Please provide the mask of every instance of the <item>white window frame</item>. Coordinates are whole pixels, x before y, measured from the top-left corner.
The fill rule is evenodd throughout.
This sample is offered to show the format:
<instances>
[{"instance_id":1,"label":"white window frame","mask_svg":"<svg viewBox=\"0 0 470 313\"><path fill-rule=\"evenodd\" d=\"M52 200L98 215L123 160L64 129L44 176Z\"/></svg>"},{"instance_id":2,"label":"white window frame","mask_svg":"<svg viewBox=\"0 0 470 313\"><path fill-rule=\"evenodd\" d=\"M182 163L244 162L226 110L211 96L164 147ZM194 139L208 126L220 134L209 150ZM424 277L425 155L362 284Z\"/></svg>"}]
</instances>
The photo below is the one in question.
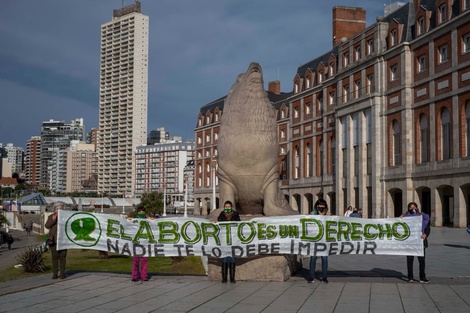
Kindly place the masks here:
<instances>
[{"instance_id":1,"label":"white window frame","mask_svg":"<svg viewBox=\"0 0 470 313\"><path fill-rule=\"evenodd\" d=\"M443 23L447 21L447 6L446 4L442 4L438 9L439 15L439 24Z\"/></svg>"},{"instance_id":2,"label":"white window frame","mask_svg":"<svg viewBox=\"0 0 470 313\"><path fill-rule=\"evenodd\" d=\"M349 85L344 85L343 88L343 102L347 102L349 99Z\"/></svg>"},{"instance_id":3,"label":"white window frame","mask_svg":"<svg viewBox=\"0 0 470 313\"><path fill-rule=\"evenodd\" d=\"M358 45L355 49L355 59L356 61L360 60L361 56L361 47L359 46Z\"/></svg>"},{"instance_id":4,"label":"white window frame","mask_svg":"<svg viewBox=\"0 0 470 313\"><path fill-rule=\"evenodd\" d=\"M310 88L310 76L307 76L306 81L306 88Z\"/></svg>"},{"instance_id":5,"label":"white window frame","mask_svg":"<svg viewBox=\"0 0 470 313\"><path fill-rule=\"evenodd\" d=\"M421 72L419 73L426 71L426 56L424 55L420 55L422 56L418 56L417 60L418 66L418 72Z\"/></svg>"},{"instance_id":6,"label":"white window frame","mask_svg":"<svg viewBox=\"0 0 470 313\"><path fill-rule=\"evenodd\" d=\"M373 39L369 39L367 42L367 55L369 55L373 53L374 43Z\"/></svg>"},{"instance_id":7,"label":"white window frame","mask_svg":"<svg viewBox=\"0 0 470 313\"><path fill-rule=\"evenodd\" d=\"M390 33L391 37L391 46L393 46L397 45L398 41L398 39L397 34L398 34L396 29L392 29Z\"/></svg>"},{"instance_id":8,"label":"white window frame","mask_svg":"<svg viewBox=\"0 0 470 313\"><path fill-rule=\"evenodd\" d=\"M463 49L462 54L465 54L470 52L470 33L466 33L468 34L463 35Z\"/></svg>"},{"instance_id":9,"label":"white window frame","mask_svg":"<svg viewBox=\"0 0 470 313\"><path fill-rule=\"evenodd\" d=\"M401 164L401 150L400 127L398 121L394 120L392 124L392 137L393 161L393 165L396 166Z\"/></svg>"},{"instance_id":10,"label":"white window frame","mask_svg":"<svg viewBox=\"0 0 470 313\"><path fill-rule=\"evenodd\" d=\"M360 96L361 88L361 81L360 79L355 81L355 98L358 98Z\"/></svg>"},{"instance_id":11,"label":"white window frame","mask_svg":"<svg viewBox=\"0 0 470 313\"><path fill-rule=\"evenodd\" d=\"M329 95L329 103L330 105L334 105L335 103L335 92L333 91L334 92L330 92Z\"/></svg>"},{"instance_id":12,"label":"white window frame","mask_svg":"<svg viewBox=\"0 0 470 313\"><path fill-rule=\"evenodd\" d=\"M349 63L349 52L348 54L347 52L343 54L343 63L344 67L347 67Z\"/></svg>"},{"instance_id":13,"label":"white window frame","mask_svg":"<svg viewBox=\"0 0 470 313\"><path fill-rule=\"evenodd\" d=\"M444 63L448 61L448 48L447 44L446 44L439 47L439 63Z\"/></svg>"},{"instance_id":14,"label":"white window frame","mask_svg":"<svg viewBox=\"0 0 470 313\"><path fill-rule=\"evenodd\" d=\"M295 107L294 110L294 118L299 118L300 114L299 112L299 110L300 112L299 107Z\"/></svg>"},{"instance_id":15,"label":"white window frame","mask_svg":"<svg viewBox=\"0 0 470 313\"><path fill-rule=\"evenodd\" d=\"M310 114L311 112L311 103L309 102L305 104L305 112L306 114Z\"/></svg>"},{"instance_id":16,"label":"white window frame","mask_svg":"<svg viewBox=\"0 0 470 313\"><path fill-rule=\"evenodd\" d=\"M399 65L395 64L390 67L390 71L391 75L390 74L391 80L391 81L395 81L398 80L398 66Z\"/></svg>"},{"instance_id":17,"label":"white window frame","mask_svg":"<svg viewBox=\"0 0 470 313\"><path fill-rule=\"evenodd\" d=\"M420 17L419 19L418 17L417 24L417 34L420 35L424 33L425 31L425 22L424 17Z\"/></svg>"},{"instance_id":18,"label":"white window frame","mask_svg":"<svg viewBox=\"0 0 470 313\"><path fill-rule=\"evenodd\" d=\"M323 72L321 69L318 74L318 79L319 83L322 83L323 81Z\"/></svg>"},{"instance_id":19,"label":"white window frame","mask_svg":"<svg viewBox=\"0 0 470 313\"><path fill-rule=\"evenodd\" d=\"M374 76L375 75L371 74L367 76L367 93L369 93L369 95L372 91L373 82Z\"/></svg>"}]
</instances>

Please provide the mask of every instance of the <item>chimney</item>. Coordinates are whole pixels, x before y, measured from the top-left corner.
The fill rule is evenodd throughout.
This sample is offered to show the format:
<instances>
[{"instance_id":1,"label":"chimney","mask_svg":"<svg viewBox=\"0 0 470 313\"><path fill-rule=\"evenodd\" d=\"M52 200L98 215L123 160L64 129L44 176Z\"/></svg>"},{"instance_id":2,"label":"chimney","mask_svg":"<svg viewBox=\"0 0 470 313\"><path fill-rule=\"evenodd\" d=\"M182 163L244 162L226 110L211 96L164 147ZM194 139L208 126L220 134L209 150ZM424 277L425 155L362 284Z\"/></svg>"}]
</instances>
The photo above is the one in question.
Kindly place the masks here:
<instances>
[{"instance_id":1,"label":"chimney","mask_svg":"<svg viewBox=\"0 0 470 313\"><path fill-rule=\"evenodd\" d=\"M349 38L366 29L366 10L363 8L352 7L338 6L334 6L333 9L333 48L342 42L342 38Z\"/></svg>"},{"instance_id":2,"label":"chimney","mask_svg":"<svg viewBox=\"0 0 470 313\"><path fill-rule=\"evenodd\" d=\"M281 81L277 80L268 83L268 91L272 92L279 95L281 93L281 89L280 82Z\"/></svg>"}]
</instances>

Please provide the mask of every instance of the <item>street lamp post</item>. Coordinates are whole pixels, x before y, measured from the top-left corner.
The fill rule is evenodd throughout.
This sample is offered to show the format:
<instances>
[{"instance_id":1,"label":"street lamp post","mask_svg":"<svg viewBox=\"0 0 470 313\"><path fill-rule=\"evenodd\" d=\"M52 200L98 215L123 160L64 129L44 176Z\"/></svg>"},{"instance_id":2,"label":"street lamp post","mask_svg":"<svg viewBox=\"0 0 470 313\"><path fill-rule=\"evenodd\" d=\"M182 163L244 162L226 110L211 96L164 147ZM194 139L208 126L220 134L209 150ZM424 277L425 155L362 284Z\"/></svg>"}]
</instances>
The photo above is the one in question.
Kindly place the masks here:
<instances>
[{"instance_id":1,"label":"street lamp post","mask_svg":"<svg viewBox=\"0 0 470 313\"><path fill-rule=\"evenodd\" d=\"M216 208L216 195L215 191L216 187L216 181L215 177L216 177L215 173L216 171L217 161L215 157L213 157L211 162L212 164L212 210L213 212Z\"/></svg>"},{"instance_id":2,"label":"street lamp post","mask_svg":"<svg viewBox=\"0 0 470 313\"><path fill-rule=\"evenodd\" d=\"M186 173L184 176L185 183L184 198L184 217L187 217L187 206L188 194L187 196L188 190L188 176Z\"/></svg>"},{"instance_id":3,"label":"street lamp post","mask_svg":"<svg viewBox=\"0 0 470 313\"><path fill-rule=\"evenodd\" d=\"M122 212L123 216L125 213L125 191L123 191L123 199Z\"/></svg>"},{"instance_id":4,"label":"street lamp post","mask_svg":"<svg viewBox=\"0 0 470 313\"><path fill-rule=\"evenodd\" d=\"M101 213L103 213L103 203L104 199L103 201L104 197L104 195L105 194L101 193Z\"/></svg>"},{"instance_id":5,"label":"street lamp post","mask_svg":"<svg viewBox=\"0 0 470 313\"><path fill-rule=\"evenodd\" d=\"M163 211L163 216L166 217L166 182L164 182L163 185L164 193L163 202L164 206Z\"/></svg>"}]
</instances>

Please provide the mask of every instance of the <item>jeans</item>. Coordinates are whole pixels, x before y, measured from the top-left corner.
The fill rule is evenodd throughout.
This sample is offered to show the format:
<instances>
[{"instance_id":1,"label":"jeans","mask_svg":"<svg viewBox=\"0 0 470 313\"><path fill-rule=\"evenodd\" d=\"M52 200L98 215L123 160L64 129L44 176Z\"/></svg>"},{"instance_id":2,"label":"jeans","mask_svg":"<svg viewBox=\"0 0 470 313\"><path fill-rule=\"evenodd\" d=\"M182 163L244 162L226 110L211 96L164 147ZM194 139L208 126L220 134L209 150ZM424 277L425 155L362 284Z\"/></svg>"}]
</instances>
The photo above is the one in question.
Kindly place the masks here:
<instances>
[{"instance_id":1,"label":"jeans","mask_svg":"<svg viewBox=\"0 0 470 313\"><path fill-rule=\"evenodd\" d=\"M309 269L310 267L309 273L310 279L314 279L315 273L316 264L317 256L311 256L310 260L310 264ZM322 264L322 277L325 278L327 277L328 261L328 257L326 256L321 256Z\"/></svg>"},{"instance_id":2,"label":"jeans","mask_svg":"<svg viewBox=\"0 0 470 313\"><path fill-rule=\"evenodd\" d=\"M235 259L232 257L225 257L222 259L222 263L235 263Z\"/></svg>"}]
</instances>

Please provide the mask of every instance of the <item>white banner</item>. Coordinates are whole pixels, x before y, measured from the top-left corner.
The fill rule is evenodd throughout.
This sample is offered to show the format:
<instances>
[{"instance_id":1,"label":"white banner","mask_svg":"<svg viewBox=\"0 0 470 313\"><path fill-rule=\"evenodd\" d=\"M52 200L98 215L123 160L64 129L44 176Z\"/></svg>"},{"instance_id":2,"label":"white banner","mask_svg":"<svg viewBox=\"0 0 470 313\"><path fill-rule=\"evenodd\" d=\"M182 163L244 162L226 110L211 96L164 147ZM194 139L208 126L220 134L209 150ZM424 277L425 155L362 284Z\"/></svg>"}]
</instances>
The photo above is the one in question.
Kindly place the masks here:
<instances>
[{"instance_id":1,"label":"white banner","mask_svg":"<svg viewBox=\"0 0 470 313\"><path fill-rule=\"evenodd\" d=\"M374 219L313 215L298 215L254 218L248 221L214 223L202 218L171 217L155 219L134 219L130 220L113 215L68 211L61 210L59 214L58 237L58 249L94 249L132 256L187 256L191 255L221 257L231 256L240 257L269 254L278 254L313 255L320 256L346 254L407 255L422 256L424 247L421 237L422 218L418 216L400 218Z\"/></svg>"}]
</instances>

